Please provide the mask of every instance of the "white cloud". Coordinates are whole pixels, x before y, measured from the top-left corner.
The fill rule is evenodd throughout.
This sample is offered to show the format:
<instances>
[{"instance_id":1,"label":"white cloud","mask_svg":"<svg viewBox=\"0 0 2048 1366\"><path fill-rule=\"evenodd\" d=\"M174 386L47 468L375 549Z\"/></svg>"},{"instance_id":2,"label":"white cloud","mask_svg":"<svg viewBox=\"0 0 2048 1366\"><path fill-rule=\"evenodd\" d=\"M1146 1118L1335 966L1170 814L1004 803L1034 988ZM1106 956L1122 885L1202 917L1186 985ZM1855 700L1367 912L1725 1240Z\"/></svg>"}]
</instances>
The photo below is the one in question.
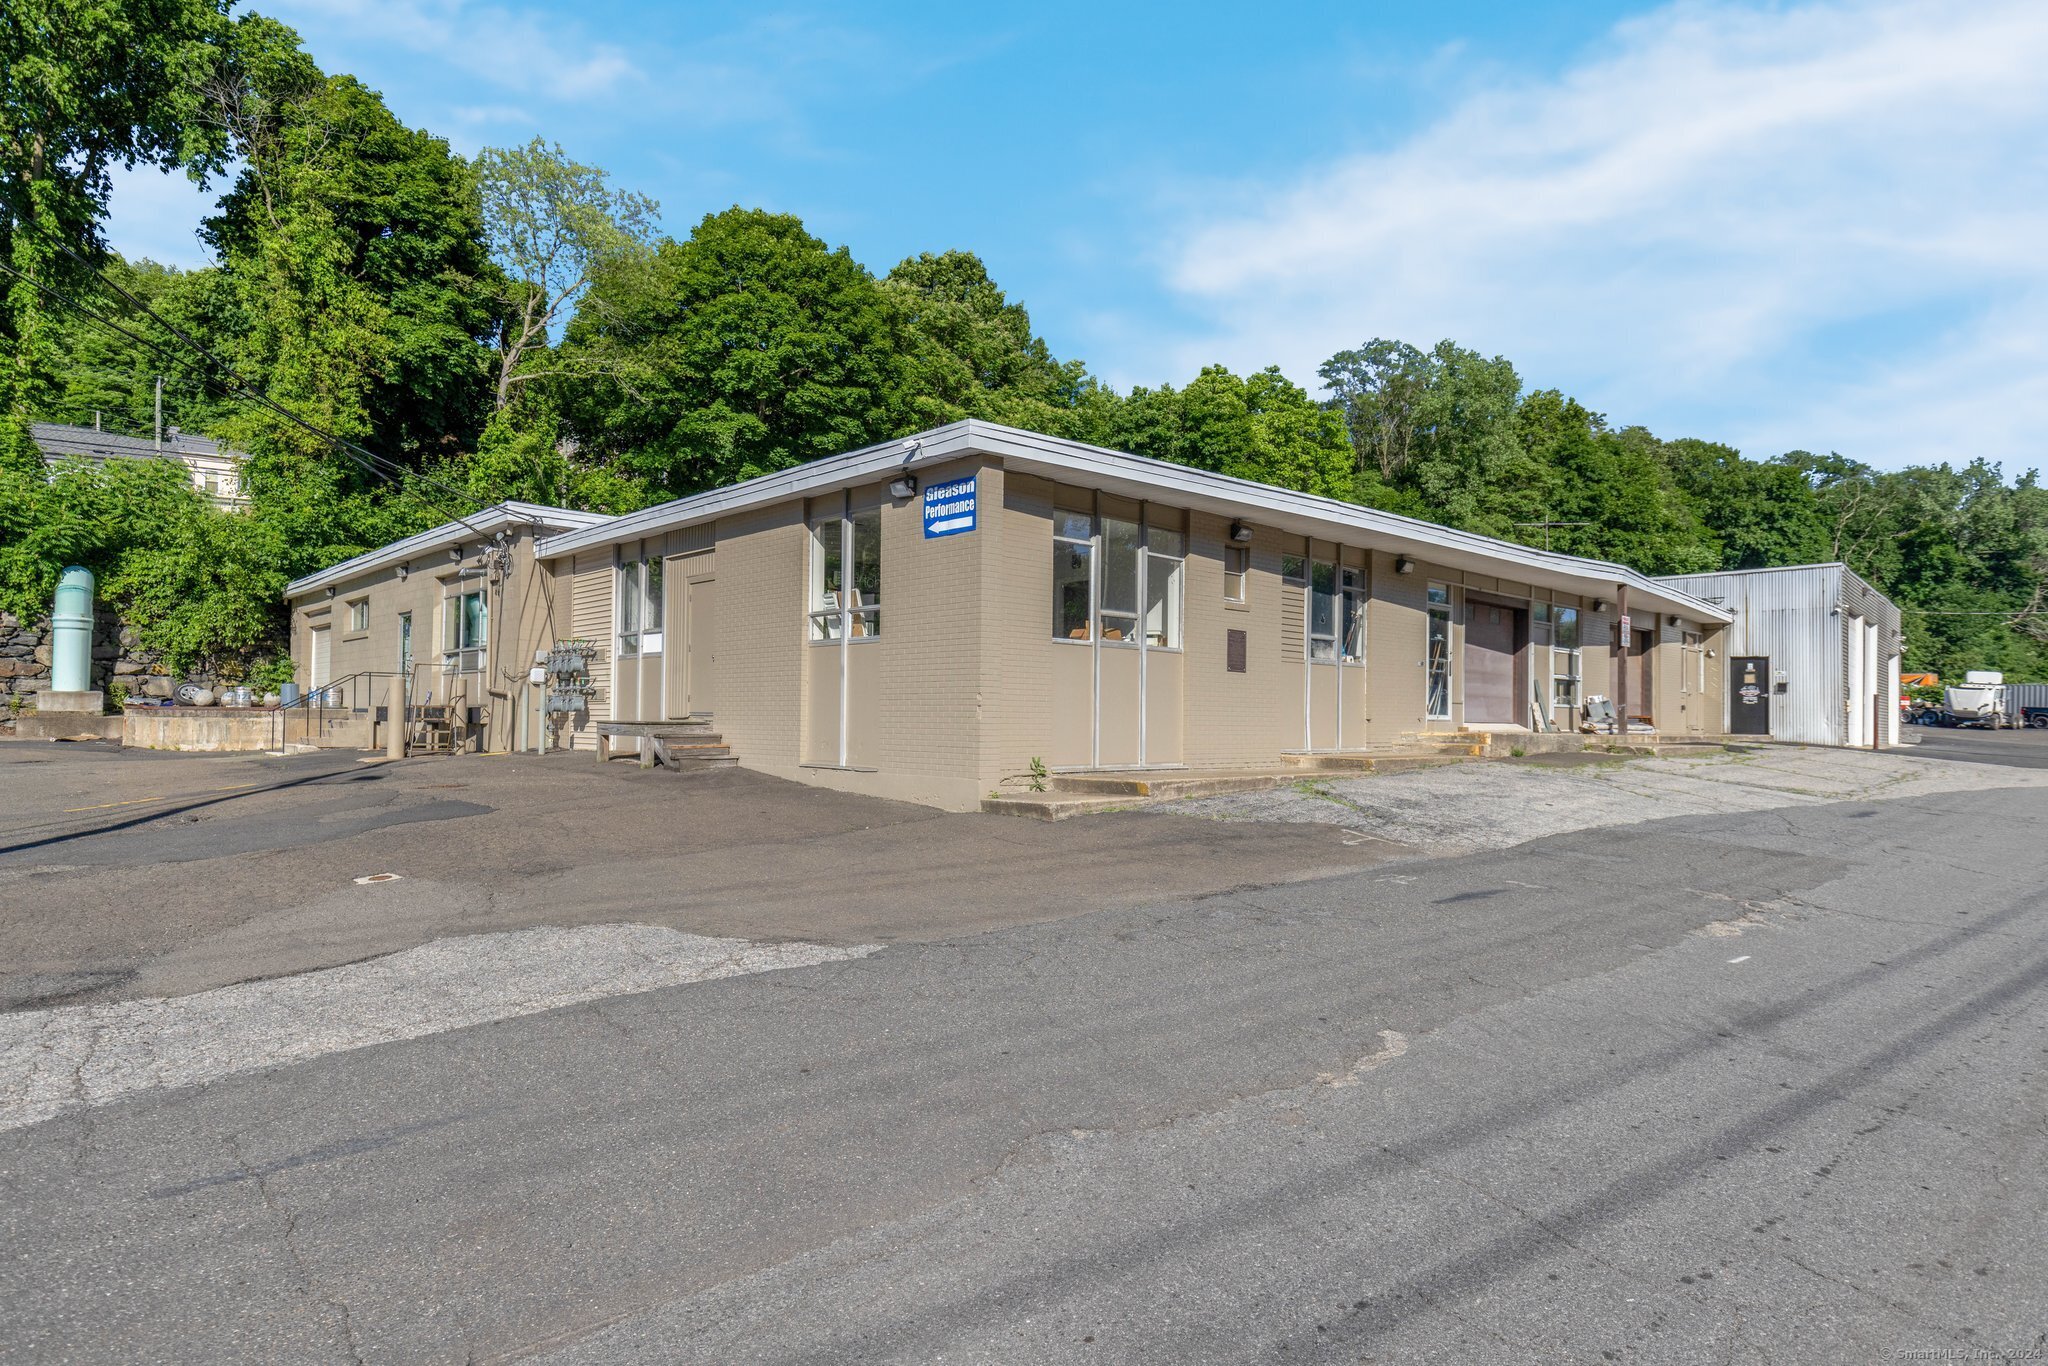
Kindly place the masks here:
<instances>
[{"instance_id":1,"label":"white cloud","mask_svg":"<svg viewBox=\"0 0 2048 1366\"><path fill-rule=\"evenodd\" d=\"M1160 360L1177 373L1214 358L1242 366L1277 362L1303 379L1331 352L1380 334L1427 344L1445 336L1513 358L1533 383L1565 387L1624 421L1686 413L1686 434L1741 439L1757 455L1805 445L1890 464L1951 455L1959 441L2022 466L2041 459L2048 390L2040 360L2048 346L2048 81L2048 7L2035 0L1977 0L1961 4L1865 0L1784 8L1683 2L1618 26L1595 55L1554 79L1471 95L1399 145L1323 165L1285 188L1223 187L1169 245L1167 283L1211 325Z\"/></svg>"},{"instance_id":2,"label":"white cloud","mask_svg":"<svg viewBox=\"0 0 2048 1366\"><path fill-rule=\"evenodd\" d=\"M533 11L455 0L275 0L265 7L289 22L318 21L348 28L356 39L390 43L441 59L457 69L508 90L563 102L598 101L645 77L619 45L588 39L579 27Z\"/></svg>"}]
</instances>

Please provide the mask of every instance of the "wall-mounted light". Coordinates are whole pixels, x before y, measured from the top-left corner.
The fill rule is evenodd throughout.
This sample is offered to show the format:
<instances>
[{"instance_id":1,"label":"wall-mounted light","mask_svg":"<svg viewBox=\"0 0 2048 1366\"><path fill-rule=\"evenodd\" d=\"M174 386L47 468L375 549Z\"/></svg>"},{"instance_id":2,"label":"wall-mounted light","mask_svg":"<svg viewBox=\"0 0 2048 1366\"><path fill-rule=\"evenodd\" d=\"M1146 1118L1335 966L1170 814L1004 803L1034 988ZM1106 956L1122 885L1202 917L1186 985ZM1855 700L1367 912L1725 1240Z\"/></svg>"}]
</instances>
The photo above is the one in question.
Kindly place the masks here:
<instances>
[{"instance_id":1,"label":"wall-mounted light","mask_svg":"<svg viewBox=\"0 0 2048 1366\"><path fill-rule=\"evenodd\" d=\"M459 545L449 548L449 559L453 562L459 562L463 557L463 553L462 549Z\"/></svg>"},{"instance_id":2,"label":"wall-mounted light","mask_svg":"<svg viewBox=\"0 0 2048 1366\"><path fill-rule=\"evenodd\" d=\"M1404 575L1411 574L1415 567L1415 562L1410 558L1404 556L1396 558L1395 565L1396 573Z\"/></svg>"},{"instance_id":3,"label":"wall-mounted light","mask_svg":"<svg viewBox=\"0 0 2048 1366\"><path fill-rule=\"evenodd\" d=\"M907 473L891 481L889 491L892 497L898 500L906 500L917 494L918 486L916 475Z\"/></svg>"},{"instance_id":4,"label":"wall-mounted light","mask_svg":"<svg viewBox=\"0 0 2048 1366\"><path fill-rule=\"evenodd\" d=\"M1667 616L1667 625L1674 628L1678 626L1680 619L1677 614L1671 614Z\"/></svg>"},{"instance_id":5,"label":"wall-mounted light","mask_svg":"<svg viewBox=\"0 0 2048 1366\"><path fill-rule=\"evenodd\" d=\"M337 593L337 588L333 585L329 585L326 589L326 597L330 599L334 598Z\"/></svg>"},{"instance_id":6,"label":"wall-mounted light","mask_svg":"<svg viewBox=\"0 0 2048 1366\"><path fill-rule=\"evenodd\" d=\"M1234 543L1242 544L1250 542L1253 538L1252 528L1241 520L1235 520L1229 528L1229 540Z\"/></svg>"},{"instance_id":7,"label":"wall-mounted light","mask_svg":"<svg viewBox=\"0 0 2048 1366\"><path fill-rule=\"evenodd\" d=\"M1592 611L1596 613L1603 613L1608 609L1609 603L1604 599L1595 598L1592 604Z\"/></svg>"},{"instance_id":8,"label":"wall-mounted light","mask_svg":"<svg viewBox=\"0 0 2048 1366\"><path fill-rule=\"evenodd\" d=\"M399 581L403 581L409 576L409 565L401 564L396 567L396 576Z\"/></svg>"}]
</instances>

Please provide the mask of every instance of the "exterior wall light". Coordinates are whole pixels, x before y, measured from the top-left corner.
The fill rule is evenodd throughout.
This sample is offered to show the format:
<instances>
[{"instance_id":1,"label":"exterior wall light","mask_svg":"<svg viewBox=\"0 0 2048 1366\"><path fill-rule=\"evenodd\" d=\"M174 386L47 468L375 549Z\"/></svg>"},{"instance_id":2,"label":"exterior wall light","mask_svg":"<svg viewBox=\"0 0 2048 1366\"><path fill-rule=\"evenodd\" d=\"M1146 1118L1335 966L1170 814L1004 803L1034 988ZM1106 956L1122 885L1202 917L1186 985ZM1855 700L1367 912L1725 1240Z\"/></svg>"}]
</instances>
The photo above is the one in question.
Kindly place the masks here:
<instances>
[{"instance_id":1,"label":"exterior wall light","mask_svg":"<svg viewBox=\"0 0 2048 1366\"><path fill-rule=\"evenodd\" d=\"M1604 599L1595 598L1592 603L1592 611L1596 613L1603 613L1608 609L1609 603Z\"/></svg>"},{"instance_id":2,"label":"exterior wall light","mask_svg":"<svg viewBox=\"0 0 2048 1366\"><path fill-rule=\"evenodd\" d=\"M918 486L916 475L907 473L891 481L889 491L892 497L898 500L906 500L917 494Z\"/></svg>"},{"instance_id":3,"label":"exterior wall light","mask_svg":"<svg viewBox=\"0 0 2048 1366\"><path fill-rule=\"evenodd\" d=\"M1677 614L1670 614L1667 618L1667 625L1674 628L1678 626L1680 619Z\"/></svg>"},{"instance_id":4,"label":"exterior wall light","mask_svg":"<svg viewBox=\"0 0 2048 1366\"><path fill-rule=\"evenodd\" d=\"M1404 556L1396 559L1395 564L1396 573L1404 575L1411 574L1415 568L1415 562L1410 558Z\"/></svg>"},{"instance_id":5,"label":"exterior wall light","mask_svg":"<svg viewBox=\"0 0 2048 1366\"><path fill-rule=\"evenodd\" d=\"M326 589L326 597L332 599L336 596L337 592L336 586L330 584Z\"/></svg>"},{"instance_id":6,"label":"exterior wall light","mask_svg":"<svg viewBox=\"0 0 2048 1366\"><path fill-rule=\"evenodd\" d=\"M395 573L398 580L402 582L407 579L409 572L409 565L401 564L396 567Z\"/></svg>"},{"instance_id":7,"label":"exterior wall light","mask_svg":"<svg viewBox=\"0 0 2048 1366\"><path fill-rule=\"evenodd\" d=\"M453 562L459 562L463 557L463 553L462 548L458 545L449 548L449 559Z\"/></svg>"},{"instance_id":8,"label":"exterior wall light","mask_svg":"<svg viewBox=\"0 0 2048 1366\"><path fill-rule=\"evenodd\" d=\"M1253 529L1241 520L1232 521L1229 531L1229 540L1233 543L1241 544L1250 542L1253 538Z\"/></svg>"}]
</instances>

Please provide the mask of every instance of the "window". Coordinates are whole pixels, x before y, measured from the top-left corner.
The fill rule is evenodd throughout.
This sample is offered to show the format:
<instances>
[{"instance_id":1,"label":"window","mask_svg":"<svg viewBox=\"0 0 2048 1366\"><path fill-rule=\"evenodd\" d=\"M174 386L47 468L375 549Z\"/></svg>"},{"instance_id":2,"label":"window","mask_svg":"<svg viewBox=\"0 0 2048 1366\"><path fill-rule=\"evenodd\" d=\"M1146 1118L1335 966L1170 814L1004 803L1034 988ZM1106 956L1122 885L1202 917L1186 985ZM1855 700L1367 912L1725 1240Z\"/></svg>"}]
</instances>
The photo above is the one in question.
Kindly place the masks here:
<instances>
[{"instance_id":1,"label":"window","mask_svg":"<svg viewBox=\"0 0 2048 1366\"><path fill-rule=\"evenodd\" d=\"M1450 675L1452 646L1450 592L1445 585L1431 584L1427 590L1427 629L1426 652L1427 716L1431 719L1448 719L1450 715Z\"/></svg>"},{"instance_id":2,"label":"window","mask_svg":"<svg viewBox=\"0 0 2048 1366\"><path fill-rule=\"evenodd\" d=\"M1147 530L1145 643L1154 648L1179 649L1182 643L1182 588L1185 548L1184 534L1180 530L1151 526Z\"/></svg>"},{"instance_id":3,"label":"window","mask_svg":"<svg viewBox=\"0 0 2048 1366\"><path fill-rule=\"evenodd\" d=\"M1106 516L1101 521L1101 580L1098 587L1101 641L1135 644L1137 640L1139 597L1143 553L1141 528L1138 522Z\"/></svg>"},{"instance_id":4,"label":"window","mask_svg":"<svg viewBox=\"0 0 2048 1366\"><path fill-rule=\"evenodd\" d=\"M1299 584L1305 583L1307 578L1306 561L1303 556L1295 554L1283 554L1281 562L1283 578L1289 582Z\"/></svg>"},{"instance_id":5,"label":"window","mask_svg":"<svg viewBox=\"0 0 2048 1366\"><path fill-rule=\"evenodd\" d=\"M369 628L369 605L367 599L360 599L348 603L348 630L352 633L366 632Z\"/></svg>"},{"instance_id":6,"label":"window","mask_svg":"<svg viewBox=\"0 0 2048 1366\"><path fill-rule=\"evenodd\" d=\"M875 638L880 635L881 522L879 509L870 509L847 516L830 518L814 526L809 615L811 641Z\"/></svg>"},{"instance_id":7,"label":"window","mask_svg":"<svg viewBox=\"0 0 2048 1366\"><path fill-rule=\"evenodd\" d=\"M1331 662L1337 658L1338 613L1337 606L1337 574L1335 565L1317 562L1311 568L1309 628L1309 658L1313 661Z\"/></svg>"},{"instance_id":8,"label":"window","mask_svg":"<svg viewBox=\"0 0 2048 1366\"><path fill-rule=\"evenodd\" d=\"M1243 604L1246 600L1250 550L1248 546L1238 545L1226 545L1224 549L1224 600L1229 603Z\"/></svg>"},{"instance_id":9,"label":"window","mask_svg":"<svg viewBox=\"0 0 2048 1366\"><path fill-rule=\"evenodd\" d=\"M619 621L618 653L620 657L660 655L664 650L663 567L660 558L628 560L620 566L618 583Z\"/></svg>"},{"instance_id":10,"label":"window","mask_svg":"<svg viewBox=\"0 0 2048 1366\"><path fill-rule=\"evenodd\" d=\"M1363 662L1365 655L1366 591L1364 570L1345 568L1340 573L1341 600L1340 605L1340 651L1342 659L1348 662Z\"/></svg>"},{"instance_id":11,"label":"window","mask_svg":"<svg viewBox=\"0 0 2048 1366\"><path fill-rule=\"evenodd\" d=\"M483 670L483 658L487 643L488 611L483 591L479 589L449 595L443 599L443 668L448 673L477 673Z\"/></svg>"},{"instance_id":12,"label":"window","mask_svg":"<svg viewBox=\"0 0 2048 1366\"><path fill-rule=\"evenodd\" d=\"M1092 640L1090 603L1094 545L1092 519L1088 514L1057 510L1054 515L1053 571L1053 634L1055 639L1081 641Z\"/></svg>"},{"instance_id":13,"label":"window","mask_svg":"<svg viewBox=\"0 0 2048 1366\"><path fill-rule=\"evenodd\" d=\"M1554 708L1568 710L1579 705L1581 659L1578 609L1541 603L1535 605L1538 623L1547 623L1553 676L1552 703Z\"/></svg>"}]
</instances>

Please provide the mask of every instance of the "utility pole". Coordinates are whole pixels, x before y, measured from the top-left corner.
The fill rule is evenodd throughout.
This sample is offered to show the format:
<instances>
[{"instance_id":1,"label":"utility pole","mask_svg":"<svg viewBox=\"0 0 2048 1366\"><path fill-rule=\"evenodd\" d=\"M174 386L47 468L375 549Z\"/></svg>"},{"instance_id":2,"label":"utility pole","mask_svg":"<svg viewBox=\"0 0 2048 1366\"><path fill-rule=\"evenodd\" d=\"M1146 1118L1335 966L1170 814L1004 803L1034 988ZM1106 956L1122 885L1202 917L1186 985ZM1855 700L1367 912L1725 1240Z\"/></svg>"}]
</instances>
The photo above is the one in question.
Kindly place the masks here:
<instances>
[{"instance_id":1,"label":"utility pole","mask_svg":"<svg viewBox=\"0 0 2048 1366\"><path fill-rule=\"evenodd\" d=\"M154 394L154 448L157 453L161 455L163 426L162 413L162 393L163 379L160 374L155 377Z\"/></svg>"}]
</instances>

